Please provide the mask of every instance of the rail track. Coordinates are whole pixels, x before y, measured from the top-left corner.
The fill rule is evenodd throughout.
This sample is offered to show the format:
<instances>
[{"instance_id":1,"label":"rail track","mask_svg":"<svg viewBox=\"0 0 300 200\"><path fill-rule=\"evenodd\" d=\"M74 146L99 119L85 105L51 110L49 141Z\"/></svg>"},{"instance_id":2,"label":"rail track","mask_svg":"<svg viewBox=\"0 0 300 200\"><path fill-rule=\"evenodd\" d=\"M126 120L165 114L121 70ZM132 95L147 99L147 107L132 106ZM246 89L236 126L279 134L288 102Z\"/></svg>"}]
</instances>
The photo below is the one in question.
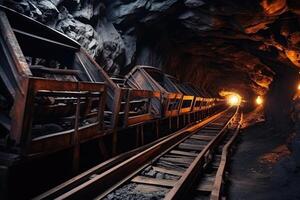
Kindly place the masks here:
<instances>
[{"instance_id":1,"label":"rail track","mask_svg":"<svg viewBox=\"0 0 300 200\"><path fill-rule=\"evenodd\" d=\"M198 200L203 199L218 200L223 199L225 192L224 183L224 179L226 179L225 174L225 169L227 164L228 156L231 152L231 147L237 136L239 132L243 118L242 113L238 113L234 120L232 121L231 126L230 125L226 134L222 139L212 155L211 156L211 160L206 163L203 167L203 171L199 175L194 184L191 191L189 193L186 198L189 199L193 199Z\"/></svg>"},{"instance_id":2,"label":"rail track","mask_svg":"<svg viewBox=\"0 0 300 200\"><path fill-rule=\"evenodd\" d=\"M38 199L148 199L152 198L159 199L178 199L189 196L190 198L201 199L213 198L218 199L220 198L222 186L222 179L226 162L226 157L229 147L237 133L239 127L238 123L242 117L238 108L232 107L192 126L188 127L177 132L139 153L101 172L91 171L83 177L74 179L35 198ZM222 155L222 149L224 149L224 153Z\"/></svg>"}]
</instances>

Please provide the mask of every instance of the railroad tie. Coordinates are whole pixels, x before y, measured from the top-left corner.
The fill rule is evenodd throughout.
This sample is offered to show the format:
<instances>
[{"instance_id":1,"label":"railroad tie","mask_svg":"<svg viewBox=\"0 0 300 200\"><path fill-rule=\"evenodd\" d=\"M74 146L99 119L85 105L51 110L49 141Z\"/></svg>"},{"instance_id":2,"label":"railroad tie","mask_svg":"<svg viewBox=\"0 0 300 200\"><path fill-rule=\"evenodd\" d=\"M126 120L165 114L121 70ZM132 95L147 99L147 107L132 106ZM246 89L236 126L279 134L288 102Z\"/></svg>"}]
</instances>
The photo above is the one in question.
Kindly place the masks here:
<instances>
[{"instance_id":1,"label":"railroad tie","mask_svg":"<svg viewBox=\"0 0 300 200\"><path fill-rule=\"evenodd\" d=\"M198 145L186 143L182 143L178 145L178 148L181 149L187 150L200 151L205 148L205 145Z\"/></svg>"},{"instance_id":2,"label":"railroad tie","mask_svg":"<svg viewBox=\"0 0 300 200\"><path fill-rule=\"evenodd\" d=\"M199 154L192 152L184 151L176 150L172 150L168 153L179 155L186 156L195 157Z\"/></svg>"}]
</instances>

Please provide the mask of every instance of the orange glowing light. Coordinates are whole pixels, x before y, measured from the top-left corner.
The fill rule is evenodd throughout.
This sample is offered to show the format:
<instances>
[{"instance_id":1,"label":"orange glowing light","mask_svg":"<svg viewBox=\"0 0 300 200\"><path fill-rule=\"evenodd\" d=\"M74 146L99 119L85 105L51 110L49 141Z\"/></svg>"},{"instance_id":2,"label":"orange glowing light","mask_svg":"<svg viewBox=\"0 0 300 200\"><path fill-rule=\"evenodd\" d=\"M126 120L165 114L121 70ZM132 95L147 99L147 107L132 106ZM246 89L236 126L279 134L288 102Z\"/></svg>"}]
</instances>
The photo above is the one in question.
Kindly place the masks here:
<instances>
[{"instance_id":1,"label":"orange glowing light","mask_svg":"<svg viewBox=\"0 0 300 200\"><path fill-rule=\"evenodd\" d=\"M298 89L300 92L300 82L297 87L297 91Z\"/></svg>"},{"instance_id":2,"label":"orange glowing light","mask_svg":"<svg viewBox=\"0 0 300 200\"><path fill-rule=\"evenodd\" d=\"M241 102L241 97L240 96L236 94L231 94L233 95L230 95L227 97L227 101L229 105L234 106L238 106Z\"/></svg>"},{"instance_id":3,"label":"orange glowing light","mask_svg":"<svg viewBox=\"0 0 300 200\"><path fill-rule=\"evenodd\" d=\"M262 105L263 103L263 98L260 96L259 95L256 99L256 104L258 105Z\"/></svg>"}]
</instances>

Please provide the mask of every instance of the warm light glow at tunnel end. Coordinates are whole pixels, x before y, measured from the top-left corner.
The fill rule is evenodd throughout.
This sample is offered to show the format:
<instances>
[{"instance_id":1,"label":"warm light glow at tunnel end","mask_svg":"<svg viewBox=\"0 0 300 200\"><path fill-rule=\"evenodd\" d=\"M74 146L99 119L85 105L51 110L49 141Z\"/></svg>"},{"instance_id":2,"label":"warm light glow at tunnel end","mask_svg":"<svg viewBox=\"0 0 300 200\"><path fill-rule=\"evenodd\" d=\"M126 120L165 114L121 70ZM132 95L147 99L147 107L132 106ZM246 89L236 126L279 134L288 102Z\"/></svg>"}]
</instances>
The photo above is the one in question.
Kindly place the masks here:
<instances>
[{"instance_id":1,"label":"warm light glow at tunnel end","mask_svg":"<svg viewBox=\"0 0 300 200\"><path fill-rule=\"evenodd\" d=\"M236 106L240 105L241 101L241 99L242 99L240 95L236 94L232 94L228 96L227 99L228 104L232 106Z\"/></svg>"},{"instance_id":2,"label":"warm light glow at tunnel end","mask_svg":"<svg viewBox=\"0 0 300 200\"><path fill-rule=\"evenodd\" d=\"M238 106L243 102L245 101L241 99L243 98L236 92L223 90L219 92L219 95L225 98L227 102L228 105L233 106Z\"/></svg>"},{"instance_id":3,"label":"warm light glow at tunnel end","mask_svg":"<svg viewBox=\"0 0 300 200\"><path fill-rule=\"evenodd\" d=\"M262 97L261 96L257 96L256 100L255 101L257 105L262 105L264 101Z\"/></svg>"}]
</instances>

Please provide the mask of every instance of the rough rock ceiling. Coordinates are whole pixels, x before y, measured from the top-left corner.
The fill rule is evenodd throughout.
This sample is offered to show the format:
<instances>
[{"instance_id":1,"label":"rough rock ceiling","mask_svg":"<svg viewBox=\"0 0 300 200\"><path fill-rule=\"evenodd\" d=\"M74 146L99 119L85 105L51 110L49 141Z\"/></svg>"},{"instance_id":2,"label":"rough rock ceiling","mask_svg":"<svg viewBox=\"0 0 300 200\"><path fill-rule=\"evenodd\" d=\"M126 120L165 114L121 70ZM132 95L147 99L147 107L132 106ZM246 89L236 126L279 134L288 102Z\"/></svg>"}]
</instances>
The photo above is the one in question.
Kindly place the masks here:
<instances>
[{"instance_id":1,"label":"rough rock ceiling","mask_svg":"<svg viewBox=\"0 0 300 200\"><path fill-rule=\"evenodd\" d=\"M280 69L300 67L300 0L294 0L108 0L104 1L93 0L6 0L5 4L15 9L63 32L81 43L109 73L125 73L136 64L141 64L157 66L185 81L189 81L199 86L210 94L214 94L221 90L236 90L246 96L256 94L262 95L266 93L270 84Z\"/></svg>"}]
</instances>

